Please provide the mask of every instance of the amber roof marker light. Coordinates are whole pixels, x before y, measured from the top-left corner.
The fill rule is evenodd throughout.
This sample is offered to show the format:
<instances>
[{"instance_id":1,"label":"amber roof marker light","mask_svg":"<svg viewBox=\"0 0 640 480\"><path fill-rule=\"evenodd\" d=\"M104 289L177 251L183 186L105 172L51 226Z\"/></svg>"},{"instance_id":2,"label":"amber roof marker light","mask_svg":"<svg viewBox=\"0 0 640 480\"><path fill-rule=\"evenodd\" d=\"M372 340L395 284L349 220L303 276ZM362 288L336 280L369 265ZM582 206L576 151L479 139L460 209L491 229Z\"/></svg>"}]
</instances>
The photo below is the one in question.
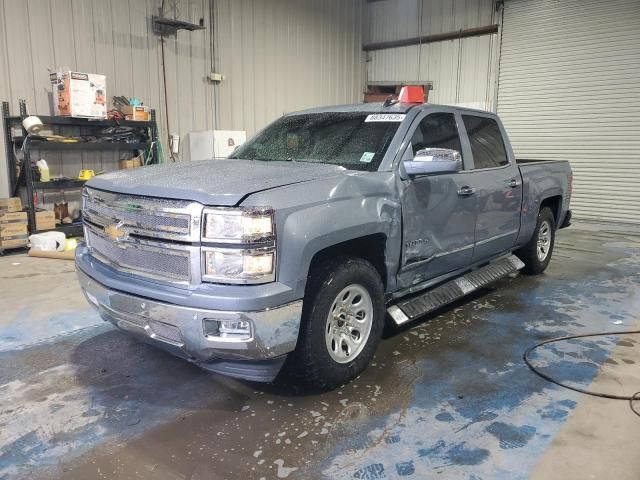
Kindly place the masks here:
<instances>
[{"instance_id":1,"label":"amber roof marker light","mask_svg":"<svg viewBox=\"0 0 640 480\"><path fill-rule=\"evenodd\" d=\"M391 95L384 100L383 107L388 107L393 105L397 103L415 103L413 104L425 103L424 98L425 98L424 87L419 85L417 86L403 86L397 98Z\"/></svg>"}]
</instances>

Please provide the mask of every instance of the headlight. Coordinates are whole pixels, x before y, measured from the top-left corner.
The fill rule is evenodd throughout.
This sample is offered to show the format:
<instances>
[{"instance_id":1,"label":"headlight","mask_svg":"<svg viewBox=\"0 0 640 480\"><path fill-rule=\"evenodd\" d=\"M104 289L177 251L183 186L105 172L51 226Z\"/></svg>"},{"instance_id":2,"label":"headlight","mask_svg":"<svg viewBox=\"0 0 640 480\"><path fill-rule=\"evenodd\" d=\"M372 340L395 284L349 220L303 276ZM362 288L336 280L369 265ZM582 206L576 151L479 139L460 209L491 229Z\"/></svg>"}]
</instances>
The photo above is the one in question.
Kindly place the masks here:
<instances>
[{"instance_id":1,"label":"headlight","mask_svg":"<svg viewBox=\"0 0 640 480\"><path fill-rule=\"evenodd\" d=\"M221 283L263 283L275 281L275 248L253 249L240 249L210 248L203 248L203 271L202 280Z\"/></svg>"},{"instance_id":2,"label":"headlight","mask_svg":"<svg viewBox=\"0 0 640 480\"><path fill-rule=\"evenodd\" d=\"M268 242L274 240L273 211L267 207L252 208L204 209L204 222L203 240L207 241L225 243L247 243Z\"/></svg>"}]
</instances>

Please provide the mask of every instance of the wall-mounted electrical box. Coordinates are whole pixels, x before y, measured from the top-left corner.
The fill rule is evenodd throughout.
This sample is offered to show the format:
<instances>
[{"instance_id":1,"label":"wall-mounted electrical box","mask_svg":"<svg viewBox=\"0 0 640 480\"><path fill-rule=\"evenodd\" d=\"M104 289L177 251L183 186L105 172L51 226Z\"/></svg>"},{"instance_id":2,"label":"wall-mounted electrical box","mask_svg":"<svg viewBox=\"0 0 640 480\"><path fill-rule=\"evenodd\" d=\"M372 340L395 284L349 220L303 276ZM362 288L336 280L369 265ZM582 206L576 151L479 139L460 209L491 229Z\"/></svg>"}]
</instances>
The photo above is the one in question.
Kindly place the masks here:
<instances>
[{"instance_id":1,"label":"wall-mounted electrical box","mask_svg":"<svg viewBox=\"0 0 640 480\"><path fill-rule=\"evenodd\" d=\"M213 82L220 82L224 80L224 75L220 73L213 72L208 75L208 79Z\"/></svg>"},{"instance_id":2,"label":"wall-mounted electrical box","mask_svg":"<svg viewBox=\"0 0 640 480\"><path fill-rule=\"evenodd\" d=\"M186 139L183 143L183 159L193 161L220 159L228 157L235 149L246 141L246 131L217 130L208 130L206 131L193 131L188 133Z\"/></svg>"}]
</instances>

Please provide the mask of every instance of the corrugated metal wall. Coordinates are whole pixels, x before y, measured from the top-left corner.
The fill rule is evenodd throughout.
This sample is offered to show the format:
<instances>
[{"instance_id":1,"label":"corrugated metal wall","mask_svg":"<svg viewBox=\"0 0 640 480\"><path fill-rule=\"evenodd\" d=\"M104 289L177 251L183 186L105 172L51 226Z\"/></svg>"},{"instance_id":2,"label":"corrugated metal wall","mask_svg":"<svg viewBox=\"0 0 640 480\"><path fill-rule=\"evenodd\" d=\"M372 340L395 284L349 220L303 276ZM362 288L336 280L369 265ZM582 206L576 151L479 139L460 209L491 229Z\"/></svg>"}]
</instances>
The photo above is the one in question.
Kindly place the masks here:
<instances>
[{"instance_id":1,"label":"corrugated metal wall","mask_svg":"<svg viewBox=\"0 0 640 480\"><path fill-rule=\"evenodd\" d=\"M605 2L598 0L506 0L505 5L499 88L498 111L510 135L516 154L521 157L570 160L574 171L574 187L572 205L578 218L640 223L640 73L640 0L612 0Z\"/></svg>"},{"instance_id":2,"label":"corrugated metal wall","mask_svg":"<svg viewBox=\"0 0 640 480\"><path fill-rule=\"evenodd\" d=\"M364 75L361 49L363 0L167 0L167 14L196 23L203 17L208 30L179 33L165 42L168 108L171 132L183 136L191 130L220 129L245 129L250 134L284 112L321 104L354 102L361 99ZM166 130L160 39L151 32L151 16L158 13L161 0L1 0L0 5L0 100L10 100L16 113L18 98L25 98L32 113L50 113L48 69L62 67L107 75L107 95L136 96L158 110L161 130ZM0 197L7 194L4 146L0 137L2 159L0 163ZM205 78L214 67L227 78L219 85L212 84ZM65 175L72 175L88 158L78 153Z\"/></svg>"},{"instance_id":3,"label":"corrugated metal wall","mask_svg":"<svg viewBox=\"0 0 640 480\"><path fill-rule=\"evenodd\" d=\"M494 104L498 47L498 34L489 35L374 51L369 52L367 64L367 81L434 81L434 90L429 93L429 100L435 103L456 104L491 110ZM400 1L386 0L368 3L365 36L365 43L394 40L485 26L496 23L494 0L406 0Z\"/></svg>"},{"instance_id":4,"label":"corrugated metal wall","mask_svg":"<svg viewBox=\"0 0 640 480\"><path fill-rule=\"evenodd\" d=\"M362 47L362 23L363 9L361 0L273 0L269 1L251 0L216 0L218 19L216 34L220 47L216 52L219 61L218 68L227 78L218 88L220 128L231 129L245 129L252 133L283 113L313 106L361 102L364 86L364 72Z\"/></svg>"}]
</instances>

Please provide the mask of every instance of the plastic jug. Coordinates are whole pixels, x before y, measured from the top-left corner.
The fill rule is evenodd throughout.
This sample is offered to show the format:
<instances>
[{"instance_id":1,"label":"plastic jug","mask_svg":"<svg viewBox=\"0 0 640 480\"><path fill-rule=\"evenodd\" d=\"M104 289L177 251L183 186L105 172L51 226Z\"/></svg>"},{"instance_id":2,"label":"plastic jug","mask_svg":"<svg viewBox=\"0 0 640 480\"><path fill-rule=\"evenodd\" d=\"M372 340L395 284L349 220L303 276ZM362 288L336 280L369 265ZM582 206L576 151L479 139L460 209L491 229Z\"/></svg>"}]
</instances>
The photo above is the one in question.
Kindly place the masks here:
<instances>
[{"instance_id":1,"label":"plastic jug","mask_svg":"<svg viewBox=\"0 0 640 480\"><path fill-rule=\"evenodd\" d=\"M36 162L36 166L38 167L40 174L40 181L43 182L49 182L50 180L50 171L47 163L45 159L41 159Z\"/></svg>"},{"instance_id":2,"label":"plastic jug","mask_svg":"<svg viewBox=\"0 0 640 480\"><path fill-rule=\"evenodd\" d=\"M47 251L64 251L66 242L66 238L65 234L61 232L51 231L32 235L29 238L32 250Z\"/></svg>"}]
</instances>

